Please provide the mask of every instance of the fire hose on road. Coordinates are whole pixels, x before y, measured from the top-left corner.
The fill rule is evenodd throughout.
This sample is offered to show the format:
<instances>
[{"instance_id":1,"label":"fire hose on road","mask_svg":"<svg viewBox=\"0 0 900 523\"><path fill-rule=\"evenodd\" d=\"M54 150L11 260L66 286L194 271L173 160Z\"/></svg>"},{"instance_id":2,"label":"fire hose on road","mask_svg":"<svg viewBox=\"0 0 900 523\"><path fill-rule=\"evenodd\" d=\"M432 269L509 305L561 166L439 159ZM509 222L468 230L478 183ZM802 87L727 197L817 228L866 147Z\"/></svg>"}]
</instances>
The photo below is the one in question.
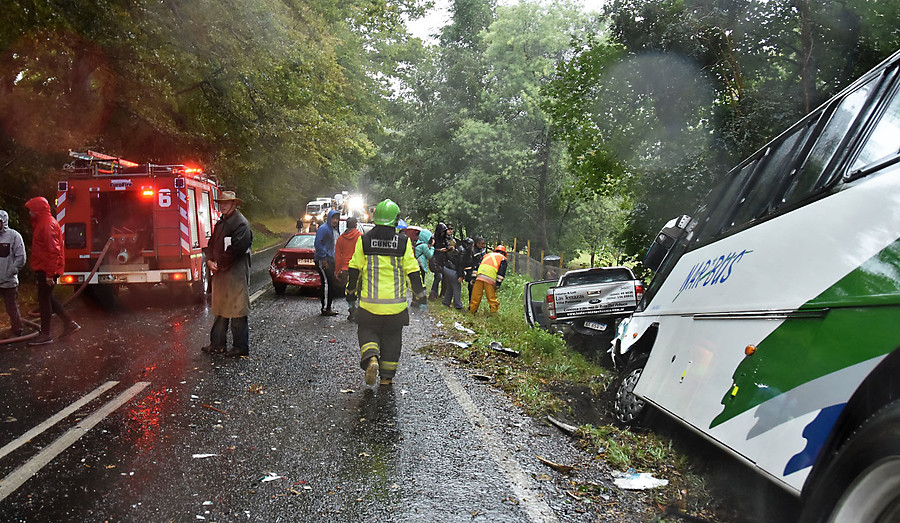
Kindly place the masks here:
<instances>
[{"instance_id":1,"label":"fire hose on road","mask_svg":"<svg viewBox=\"0 0 900 523\"><path fill-rule=\"evenodd\" d=\"M79 288L64 303L65 306L82 293L98 270L114 240L111 236L106 243L91 271ZM23 318L23 322L37 329L36 331L26 335L0 340L0 345L16 343L33 338L39 335L40 331L40 323L27 319ZM34 310L28 313L27 316L34 317L39 316L39 312Z\"/></svg>"}]
</instances>

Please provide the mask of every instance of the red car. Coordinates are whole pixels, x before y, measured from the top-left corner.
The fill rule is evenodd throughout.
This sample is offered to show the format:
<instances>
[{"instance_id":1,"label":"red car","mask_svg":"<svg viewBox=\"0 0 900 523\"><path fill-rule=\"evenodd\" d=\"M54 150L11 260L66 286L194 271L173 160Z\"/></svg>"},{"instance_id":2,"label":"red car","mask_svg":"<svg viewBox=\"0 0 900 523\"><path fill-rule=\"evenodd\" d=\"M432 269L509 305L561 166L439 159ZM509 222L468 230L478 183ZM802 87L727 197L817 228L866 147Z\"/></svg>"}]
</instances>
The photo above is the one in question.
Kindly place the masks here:
<instances>
[{"instance_id":1,"label":"red car","mask_svg":"<svg viewBox=\"0 0 900 523\"><path fill-rule=\"evenodd\" d=\"M322 284L320 276L314 262L314 245L316 233L301 233L293 236L278 252L272 260L269 271L276 294L283 294L289 284L303 288L318 289Z\"/></svg>"}]
</instances>

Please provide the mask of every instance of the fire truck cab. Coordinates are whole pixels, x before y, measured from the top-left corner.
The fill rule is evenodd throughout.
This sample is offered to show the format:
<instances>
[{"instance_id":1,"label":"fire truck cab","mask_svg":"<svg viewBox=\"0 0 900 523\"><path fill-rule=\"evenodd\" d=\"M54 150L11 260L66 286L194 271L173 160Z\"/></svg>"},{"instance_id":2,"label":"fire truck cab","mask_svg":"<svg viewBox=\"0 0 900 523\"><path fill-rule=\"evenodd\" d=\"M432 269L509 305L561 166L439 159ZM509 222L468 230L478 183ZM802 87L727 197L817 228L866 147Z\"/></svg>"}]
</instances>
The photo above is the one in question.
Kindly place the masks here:
<instances>
[{"instance_id":1,"label":"fire truck cab","mask_svg":"<svg viewBox=\"0 0 900 523\"><path fill-rule=\"evenodd\" d=\"M206 293L208 274L201 249L207 245L213 225L220 215L213 200L218 197L220 187L214 177L206 176L201 169L178 165L139 164L88 150L88 153L70 152L74 160L65 166L62 180L58 182L57 218L63 230L66 272L61 276L60 283L74 285L124 285L144 287L160 283L176 288L190 288L199 299Z\"/></svg>"}]
</instances>

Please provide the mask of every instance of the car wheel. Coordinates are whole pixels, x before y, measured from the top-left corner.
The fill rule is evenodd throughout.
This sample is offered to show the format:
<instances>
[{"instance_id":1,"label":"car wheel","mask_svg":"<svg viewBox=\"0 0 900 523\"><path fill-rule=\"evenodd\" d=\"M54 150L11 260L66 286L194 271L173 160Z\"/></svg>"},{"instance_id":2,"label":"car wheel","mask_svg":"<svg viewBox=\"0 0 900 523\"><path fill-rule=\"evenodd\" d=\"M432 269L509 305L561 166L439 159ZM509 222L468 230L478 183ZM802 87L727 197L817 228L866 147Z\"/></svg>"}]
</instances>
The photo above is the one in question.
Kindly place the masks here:
<instances>
[{"instance_id":1,"label":"car wheel","mask_svg":"<svg viewBox=\"0 0 900 523\"><path fill-rule=\"evenodd\" d=\"M900 521L900 401L888 405L870 418L837 453L817 480L806 498L801 521L838 523L862 521L881 522Z\"/></svg>"},{"instance_id":2,"label":"car wheel","mask_svg":"<svg viewBox=\"0 0 900 523\"><path fill-rule=\"evenodd\" d=\"M646 403L634 394L634 388L641 376L648 359L648 355L640 355L630 362L625 368L617 382L613 408L613 412L617 420L624 425L635 425L640 423L645 416L647 408Z\"/></svg>"},{"instance_id":3,"label":"car wheel","mask_svg":"<svg viewBox=\"0 0 900 523\"><path fill-rule=\"evenodd\" d=\"M276 282L273 281L273 286L275 290L276 294L277 294L281 295L285 293L287 286L287 284Z\"/></svg>"}]
</instances>

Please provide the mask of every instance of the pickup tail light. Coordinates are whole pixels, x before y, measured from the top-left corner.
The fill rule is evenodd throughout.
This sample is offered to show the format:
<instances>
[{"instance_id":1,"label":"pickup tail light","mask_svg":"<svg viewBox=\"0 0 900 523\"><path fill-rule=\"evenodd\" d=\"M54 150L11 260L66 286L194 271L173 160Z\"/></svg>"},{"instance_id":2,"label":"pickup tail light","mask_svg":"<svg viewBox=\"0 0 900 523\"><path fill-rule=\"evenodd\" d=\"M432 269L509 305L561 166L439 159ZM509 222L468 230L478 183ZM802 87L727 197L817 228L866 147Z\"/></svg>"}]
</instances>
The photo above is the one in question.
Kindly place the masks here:
<instances>
[{"instance_id":1,"label":"pickup tail light","mask_svg":"<svg viewBox=\"0 0 900 523\"><path fill-rule=\"evenodd\" d=\"M546 297L547 307L548 311L548 315L550 319L556 319L557 316L556 311L555 298L552 293L548 293Z\"/></svg>"},{"instance_id":2,"label":"pickup tail light","mask_svg":"<svg viewBox=\"0 0 900 523\"><path fill-rule=\"evenodd\" d=\"M636 301L638 304L641 300L643 296L644 292L644 288L642 283L638 282L635 283L635 289Z\"/></svg>"}]
</instances>

